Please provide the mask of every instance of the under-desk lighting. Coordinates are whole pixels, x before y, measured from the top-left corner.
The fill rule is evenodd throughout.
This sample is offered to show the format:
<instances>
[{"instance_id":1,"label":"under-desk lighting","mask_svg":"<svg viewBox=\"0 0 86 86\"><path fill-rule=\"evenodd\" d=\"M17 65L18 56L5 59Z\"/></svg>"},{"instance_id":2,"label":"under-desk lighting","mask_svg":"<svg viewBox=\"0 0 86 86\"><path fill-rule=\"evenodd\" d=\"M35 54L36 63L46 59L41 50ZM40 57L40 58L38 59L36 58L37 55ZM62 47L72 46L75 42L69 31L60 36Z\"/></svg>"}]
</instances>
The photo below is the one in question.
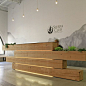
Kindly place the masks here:
<instances>
[{"instance_id":1,"label":"under-desk lighting","mask_svg":"<svg viewBox=\"0 0 86 86\"><path fill-rule=\"evenodd\" d=\"M52 77L53 77L53 76L41 74L32 72L25 71L21 70L15 69L17 71L28 73L39 75L43 76Z\"/></svg>"},{"instance_id":2,"label":"under-desk lighting","mask_svg":"<svg viewBox=\"0 0 86 86\"><path fill-rule=\"evenodd\" d=\"M32 66L39 67L48 68L52 69L54 67L50 67L42 66L34 65L26 64L18 63L14 63L17 64L21 65Z\"/></svg>"}]
</instances>

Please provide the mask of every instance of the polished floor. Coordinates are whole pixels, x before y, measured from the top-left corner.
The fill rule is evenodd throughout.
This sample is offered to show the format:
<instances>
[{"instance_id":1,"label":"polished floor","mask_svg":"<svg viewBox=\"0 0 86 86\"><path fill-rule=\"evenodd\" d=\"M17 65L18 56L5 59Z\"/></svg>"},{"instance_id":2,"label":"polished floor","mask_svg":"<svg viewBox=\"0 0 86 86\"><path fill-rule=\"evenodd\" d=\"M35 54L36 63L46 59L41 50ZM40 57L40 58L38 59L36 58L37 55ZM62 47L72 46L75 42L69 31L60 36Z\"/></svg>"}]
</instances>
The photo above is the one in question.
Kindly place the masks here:
<instances>
[{"instance_id":1,"label":"polished floor","mask_svg":"<svg viewBox=\"0 0 86 86\"><path fill-rule=\"evenodd\" d=\"M52 77L54 78L48 77L47 77L35 75L23 73L13 70L12 69L12 64L7 62L0 62L0 86L86 86L86 68L79 68L79 67L76 69L80 69L84 70L84 80L80 81L80 82L69 80L58 78L56 78ZM76 68L74 67L68 67L71 68Z\"/></svg>"}]
</instances>

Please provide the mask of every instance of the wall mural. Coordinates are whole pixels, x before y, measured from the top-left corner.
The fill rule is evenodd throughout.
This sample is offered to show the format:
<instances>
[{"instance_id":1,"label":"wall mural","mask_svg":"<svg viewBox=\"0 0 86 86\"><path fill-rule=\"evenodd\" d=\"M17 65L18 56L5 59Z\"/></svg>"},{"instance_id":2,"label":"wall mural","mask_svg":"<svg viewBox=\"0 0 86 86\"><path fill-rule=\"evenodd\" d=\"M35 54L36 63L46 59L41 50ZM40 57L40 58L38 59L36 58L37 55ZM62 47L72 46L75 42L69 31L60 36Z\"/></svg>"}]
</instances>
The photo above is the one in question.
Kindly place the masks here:
<instances>
[{"instance_id":1,"label":"wall mural","mask_svg":"<svg viewBox=\"0 0 86 86\"><path fill-rule=\"evenodd\" d=\"M75 46L79 48L86 48L86 24L84 24L80 29L74 32L68 37L60 39L60 43L64 48L68 48L68 46ZM52 42L56 39L59 39L55 37L53 38L49 38L48 42Z\"/></svg>"},{"instance_id":2,"label":"wall mural","mask_svg":"<svg viewBox=\"0 0 86 86\"><path fill-rule=\"evenodd\" d=\"M26 39L22 37L18 38L17 38L14 36L13 35L11 32L6 33L8 34L8 37L9 43L13 43L16 42L18 44L24 43L26 40Z\"/></svg>"},{"instance_id":3,"label":"wall mural","mask_svg":"<svg viewBox=\"0 0 86 86\"><path fill-rule=\"evenodd\" d=\"M60 39L60 43L64 48L68 48L68 46L75 46L79 48L86 48L86 24L84 24L80 29L74 32L69 37L63 38ZM12 35L12 33L8 32L8 40L9 40L9 43L13 43L16 42L17 44L24 43L26 41L26 39L22 37L21 38L16 38ZM51 33L48 32L48 33L51 34L52 32L54 33L54 32L59 32L60 31L60 32L62 32L62 28L63 26L59 27L58 29L57 26L53 26L53 27L50 26L50 28L48 30L50 30L51 31ZM48 39L48 42L54 42L54 40L59 38L54 37L54 38L50 38ZM59 29L59 31L57 31ZM57 30L56 30L57 29Z\"/></svg>"},{"instance_id":4,"label":"wall mural","mask_svg":"<svg viewBox=\"0 0 86 86\"><path fill-rule=\"evenodd\" d=\"M74 46L78 48L86 48L86 24L85 24L78 30L77 30L74 32L69 36L65 38L61 38L60 40L60 44L64 47L62 48L68 48L68 46ZM27 40L26 39L22 37L20 38L15 38L9 31L8 33L8 37L9 43L15 42L18 43L23 43ZM78 67L82 66L80 67L86 67L86 62L73 61L69 61L66 63L70 66L80 66ZM54 27L50 26L49 30L48 28L48 33L51 34L56 32L54 31L58 32L58 28L56 26L52 26ZM55 37L53 38L49 38L48 42L54 42L55 39L59 39ZM14 52L10 51L8 53L9 57L10 56L14 55ZM64 27L60 28L62 32L62 28ZM57 28L57 30L55 29Z\"/></svg>"},{"instance_id":5,"label":"wall mural","mask_svg":"<svg viewBox=\"0 0 86 86\"><path fill-rule=\"evenodd\" d=\"M86 50L86 24L84 24L80 29L74 32L68 37L60 39L60 43L63 47L64 48L68 48L68 46L74 46L78 48L85 48ZM67 61L67 65L70 66L84 67L86 67L86 62L80 61L82 62L78 61ZM53 38L49 38L49 40L47 41L52 42L56 39L58 38L55 37Z\"/></svg>"},{"instance_id":6,"label":"wall mural","mask_svg":"<svg viewBox=\"0 0 86 86\"><path fill-rule=\"evenodd\" d=\"M63 38L60 39L60 43L64 48L68 48L68 46L75 46L79 48L86 48L86 24L84 24L80 29L72 33L69 37ZM8 40L9 40L9 43L13 43L16 42L18 45L19 43L24 43L27 40L25 38L21 37L21 38L15 38L10 32L8 32ZM56 32L62 32L62 28L63 26L60 26L59 28L57 28L57 26L54 26L52 27L50 26L50 28L48 29L48 32L49 34L52 34L52 31L53 33L56 33ZM54 42L54 40L59 38L54 37L54 38L49 38L48 42ZM60 29L58 30L58 29Z\"/></svg>"},{"instance_id":7,"label":"wall mural","mask_svg":"<svg viewBox=\"0 0 86 86\"><path fill-rule=\"evenodd\" d=\"M12 33L10 32L6 33L8 34L8 38L9 42L7 43L12 43L16 42L18 44L24 43L26 40L26 39L22 37L20 38L18 38L14 37ZM9 56L14 56L14 51L8 51L5 53Z\"/></svg>"}]
</instances>

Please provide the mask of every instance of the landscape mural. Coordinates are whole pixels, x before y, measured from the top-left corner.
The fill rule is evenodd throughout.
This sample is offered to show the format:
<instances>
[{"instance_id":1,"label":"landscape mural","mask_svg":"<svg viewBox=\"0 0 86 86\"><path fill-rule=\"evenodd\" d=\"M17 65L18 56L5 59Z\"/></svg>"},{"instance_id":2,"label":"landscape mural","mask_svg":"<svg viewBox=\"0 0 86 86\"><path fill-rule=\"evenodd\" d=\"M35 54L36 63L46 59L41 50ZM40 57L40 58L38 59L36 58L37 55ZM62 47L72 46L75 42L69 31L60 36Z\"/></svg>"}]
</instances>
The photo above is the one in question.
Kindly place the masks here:
<instances>
[{"instance_id":1,"label":"landscape mural","mask_svg":"<svg viewBox=\"0 0 86 86\"><path fill-rule=\"evenodd\" d=\"M74 32L68 37L59 39L60 40L60 44L62 45L64 49L67 48L69 47L67 46L74 46L78 48L86 48L86 24L84 24L80 29ZM52 42L56 39L57 39L59 38L55 37L53 38L49 38L48 42Z\"/></svg>"},{"instance_id":2,"label":"landscape mural","mask_svg":"<svg viewBox=\"0 0 86 86\"><path fill-rule=\"evenodd\" d=\"M85 23L82 27L74 32L69 36L68 37L59 39L60 43L62 45L64 49L67 48L69 47L67 46L74 46L78 48L85 48L86 50L86 25ZM8 37L9 43L12 43L16 42L18 44L25 43L26 39L22 37L20 38L16 38L11 34L13 33L8 32ZM86 62L73 61L69 61L67 62L69 66L77 66L86 67ZM49 38L48 42L54 42L55 39L57 39L59 38L55 37L53 38ZM14 55L12 51L9 51L8 54L10 56Z\"/></svg>"}]
</instances>

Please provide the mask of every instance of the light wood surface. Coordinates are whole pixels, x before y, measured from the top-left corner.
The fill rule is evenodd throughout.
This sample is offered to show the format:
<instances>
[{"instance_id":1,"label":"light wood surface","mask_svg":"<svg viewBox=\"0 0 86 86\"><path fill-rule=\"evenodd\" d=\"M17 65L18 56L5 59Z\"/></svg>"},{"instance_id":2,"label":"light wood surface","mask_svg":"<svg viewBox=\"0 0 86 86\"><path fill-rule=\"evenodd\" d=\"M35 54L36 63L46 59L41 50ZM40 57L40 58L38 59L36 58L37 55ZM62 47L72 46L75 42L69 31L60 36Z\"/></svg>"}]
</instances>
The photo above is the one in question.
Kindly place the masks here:
<instances>
[{"instance_id":1,"label":"light wood surface","mask_svg":"<svg viewBox=\"0 0 86 86\"><path fill-rule=\"evenodd\" d=\"M15 57L29 57L40 58L44 58L55 59L68 60L81 61L86 61L86 51L82 52L74 51L15 51L14 54Z\"/></svg>"},{"instance_id":2,"label":"light wood surface","mask_svg":"<svg viewBox=\"0 0 86 86\"><path fill-rule=\"evenodd\" d=\"M46 50L44 51L49 50L51 51L55 49L53 48L56 48L58 44L54 42L49 42L51 43L47 42L45 43L38 43L24 44L20 44L12 45L8 45L8 48L5 48L5 46L2 47L3 50L43 50L41 51Z\"/></svg>"},{"instance_id":3,"label":"light wood surface","mask_svg":"<svg viewBox=\"0 0 86 86\"><path fill-rule=\"evenodd\" d=\"M36 59L32 58L18 58L10 57L6 57L6 61L8 62L12 62L26 64L34 65L41 66L50 67L64 69L62 68L67 68L67 61L63 60L59 60L45 59L38 59L34 58Z\"/></svg>"},{"instance_id":4,"label":"light wood surface","mask_svg":"<svg viewBox=\"0 0 86 86\"><path fill-rule=\"evenodd\" d=\"M60 69L46 68L42 67L30 66L19 63L13 63L12 68L15 69L25 71L38 73L48 75L62 78L69 79L77 81L79 81L83 79L83 71L82 70L68 69Z\"/></svg>"},{"instance_id":5,"label":"light wood surface","mask_svg":"<svg viewBox=\"0 0 86 86\"><path fill-rule=\"evenodd\" d=\"M54 42L50 42L52 43L39 43L25 44L9 45L8 44L8 48L5 48L5 46L3 46L3 50L13 50L14 52L14 57L8 57L6 58L7 62L13 62L12 67L13 69L17 69L18 70L31 72L43 74L52 76L57 77L68 79L74 80L77 81L83 80L83 71L81 70L69 69L65 68L67 67L67 60L82 61L86 61L86 51L81 52L77 51L53 51L56 46L57 48L58 44Z\"/></svg>"}]
</instances>

